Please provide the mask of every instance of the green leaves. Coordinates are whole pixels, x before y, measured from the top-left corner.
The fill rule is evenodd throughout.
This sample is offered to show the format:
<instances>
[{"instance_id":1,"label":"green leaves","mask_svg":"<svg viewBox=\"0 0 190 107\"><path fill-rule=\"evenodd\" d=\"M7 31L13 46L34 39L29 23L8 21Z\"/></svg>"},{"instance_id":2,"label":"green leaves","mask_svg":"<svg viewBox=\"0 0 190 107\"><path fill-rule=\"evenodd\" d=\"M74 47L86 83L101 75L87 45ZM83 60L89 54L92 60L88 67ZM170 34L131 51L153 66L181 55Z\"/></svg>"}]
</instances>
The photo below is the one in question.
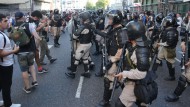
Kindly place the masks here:
<instances>
[{"instance_id":1,"label":"green leaves","mask_svg":"<svg viewBox=\"0 0 190 107\"><path fill-rule=\"evenodd\" d=\"M105 7L109 4L110 0L99 0L95 3L97 4L92 4L94 3L90 0L88 0L86 5L86 9L89 10L102 9L100 8L105 9Z\"/></svg>"}]
</instances>

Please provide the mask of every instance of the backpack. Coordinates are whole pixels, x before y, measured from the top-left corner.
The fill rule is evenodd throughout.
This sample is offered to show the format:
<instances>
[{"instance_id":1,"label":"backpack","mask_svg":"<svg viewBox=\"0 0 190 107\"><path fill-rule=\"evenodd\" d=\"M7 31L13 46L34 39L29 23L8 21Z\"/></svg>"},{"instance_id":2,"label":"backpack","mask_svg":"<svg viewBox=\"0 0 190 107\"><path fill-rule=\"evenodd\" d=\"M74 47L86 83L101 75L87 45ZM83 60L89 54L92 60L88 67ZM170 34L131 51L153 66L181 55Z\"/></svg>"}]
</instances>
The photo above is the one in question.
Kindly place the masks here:
<instances>
[{"instance_id":1,"label":"backpack","mask_svg":"<svg viewBox=\"0 0 190 107\"><path fill-rule=\"evenodd\" d=\"M3 33L0 32L3 36L4 40L4 44L3 48L5 48L6 44L6 39ZM3 57L1 57L1 62L3 62Z\"/></svg>"},{"instance_id":2,"label":"backpack","mask_svg":"<svg viewBox=\"0 0 190 107\"><path fill-rule=\"evenodd\" d=\"M29 44L30 40L30 39L26 33L26 31L25 33L26 27L24 25L26 24L24 23L22 24L18 27L12 27L12 30L10 34L10 37L15 43L16 44L19 46L24 46L28 44Z\"/></svg>"},{"instance_id":3,"label":"backpack","mask_svg":"<svg viewBox=\"0 0 190 107\"><path fill-rule=\"evenodd\" d=\"M138 101L148 104L151 104L153 100L155 100L157 98L158 92L158 86L156 82L155 81L155 80L157 77L156 73L153 71L148 71L147 74L144 79L140 80L137 80L135 85L134 92L135 95Z\"/></svg>"}]
</instances>

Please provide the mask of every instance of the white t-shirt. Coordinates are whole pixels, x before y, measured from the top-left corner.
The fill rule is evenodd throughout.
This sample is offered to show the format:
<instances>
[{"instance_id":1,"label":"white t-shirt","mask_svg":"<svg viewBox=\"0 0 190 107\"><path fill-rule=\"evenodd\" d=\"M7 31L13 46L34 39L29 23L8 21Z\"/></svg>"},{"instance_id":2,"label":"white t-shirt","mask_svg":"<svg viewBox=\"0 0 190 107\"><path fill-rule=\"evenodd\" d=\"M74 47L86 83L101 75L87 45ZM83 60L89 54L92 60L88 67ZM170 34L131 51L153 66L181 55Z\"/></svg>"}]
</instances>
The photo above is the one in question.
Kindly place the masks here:
<instances>
[{"instance_id":1,"label":"white t-shirt","mask_svg":"<svg viewBox=\"0 0 190 107\"><path fill-rule=\"evenodd\" d=\"M177 23L180 27L183 21L181 17L178 17L177 20L178 20Z\"/></svg>"},{"instance_id":2,"label":"white t-shirt","mask_svg":"<svg viewBox=\"0 0 190 107\"><path fill-rule=\"evenodd\" d=\"M6 34L0 31L0 50L11 51L12 49L11 43L9 39ZM13 58L13 54L10 54L10 55L3 57L3 63L1 59L0 60L0 65L3 66L11 66L14 62ZM5 48L4 45L4 37L5 35L6 43Z\"/></svg>"}]
</instances>

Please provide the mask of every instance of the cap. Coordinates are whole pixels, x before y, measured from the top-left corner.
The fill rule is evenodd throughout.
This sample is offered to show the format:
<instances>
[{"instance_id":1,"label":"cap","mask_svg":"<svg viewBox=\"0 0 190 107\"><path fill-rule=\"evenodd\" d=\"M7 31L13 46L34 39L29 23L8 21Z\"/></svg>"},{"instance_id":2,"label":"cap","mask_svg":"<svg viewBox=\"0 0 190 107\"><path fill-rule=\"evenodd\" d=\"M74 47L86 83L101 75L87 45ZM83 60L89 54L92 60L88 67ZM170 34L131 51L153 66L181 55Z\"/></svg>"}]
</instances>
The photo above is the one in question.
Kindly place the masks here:
<instances>
[{"instance_id":1,"label":"cap","mask_svg":"<svg viewBox=\"0 0 190 107\"><path fill-rule=\"evenodd\" d=\"M24 15L22 12L16 12L15 14L15 18L18 19L22 18Z\"/></svg>"}]
</instances>

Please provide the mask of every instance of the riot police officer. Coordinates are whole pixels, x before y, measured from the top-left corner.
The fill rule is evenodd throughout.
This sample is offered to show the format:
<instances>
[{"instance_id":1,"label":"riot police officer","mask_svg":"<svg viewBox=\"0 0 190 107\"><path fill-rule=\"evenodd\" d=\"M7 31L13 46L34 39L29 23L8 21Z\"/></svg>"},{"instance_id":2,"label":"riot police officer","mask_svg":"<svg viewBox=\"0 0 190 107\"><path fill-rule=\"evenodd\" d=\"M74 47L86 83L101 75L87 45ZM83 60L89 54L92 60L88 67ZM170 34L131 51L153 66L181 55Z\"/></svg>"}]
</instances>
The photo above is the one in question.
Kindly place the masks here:
<instances>
[{"instance_id":1,"label":"riot police officer","mask_svg":"<svg viewBox=\"0 0 190 107\"><path fill-rule=\"evenodd\" d=\"M162 26L162 33L160 39L160 43L157 44L161 47L159 47L158 58L158 63L163 59L167 60L166 61L169 72L169 76L166 78L164 79L167 81L174 81L175 79L175 66L174 66L176 54L176 48L178 40L178 33L177 29L176 24L177 23L175 17L176 19L175 15L170 15L173 13L169 14L163 19L161 26Z\"/></svg>"},{"instance_id":2,"label":"riot police officer","mask_svg":"<svg viewBox=\"0 0 190 107\"><path fill-rule=\"evenodd\" d=\"M60 28L62 24L61 17L60 13L59 15L59 10L58 9L54 9L54 13L51 19L51 24L53 32L54 40L54 47L59 47L59 45L60 45L58 41L60 37Z\"/></svg>"},{"instance_id":3,"label":"riot police officer","mask_svg":"<svg viewBox=\"0 0 190 107\"><path fill-rule=\"evenodd\" d=\"M126 52L125 54L126 58L124 67L125 65L124 71L114 76L117 77L118 77L121 82L122 77L124 80L124 87L122 92L118 100L116 101L115 106L116 107L132 107L132 106L135 101L138 106L139 107L146 107L147 105L147 104L143 102L138 100L135 95L134 90L135 85L135 81L139 80L144 79L146 75L150 65L149 64L149 59L150 55L149 50L150 52L148 45L144 42L143 37L144 34L145 36L145 27L142 22L136 20L130 22L126 25L126 29L122 29L127 31L124 34L126 35L120 35L123 36L128 36L128 40L126 48ZM122 58L121 60L123 60Z\"/></svg>"},{"instance_id":4,"label":"riot police officer","mask_svg":"<svg viewBox=\"0 0 190 107\"><path fill-rule=\"evenodd\" d=\"M96 29L100 30L104 30L104 23L105 17L103 15L103 9L101 9L97 10L97 12L98 17L95 21L96 27ZM103 39L101 36L97 35L96 35L94 39L96 50L94 54L92 55L99 55L101 53L100 50L100 43L101 39Z\"/></svg>"},{"instance_id":5,"label":"riot police officer","mask_svg":"<svg viewBox=\"0 0 190 107\"><path fill-rule=\"evenodd\" d=\"M107 15L108 25L113 27L107 33L107 35L109 39L107 45L107 49L109 57L110 62L109 63L107 67L107 73L105 73L104 80L104 89L103 100L101 100L97 107L107 107L105 106L109 105L109 100L111 96L112 90L112 84L114 79L113 74L115 74L117 67L116 62L120 59L120 55L119 55L121 51L122 45L123 44L117 44L119 43L118 41L119 33L123 26L121 24L123 18L122 15L121 11L117 10L110 10Z\"/></svg>"},{"instance_id":6,"label":"riot police officer","mask_svg":"<svg viewBox=\"0 0 190 107\"><path fill-rule=\"evenodd\" d=\"M76 50L75 55L75 59L72 69L72 71L70 72L65 73L66 75L67 76L71 78L75 78L75 76L78 64L81 59L81 57L84 65L84 70L85 72L81 74L81 75L85 77L90 78L91 75L89 69L89 59L88 61L89 55L89 51L92 45L91 41L92 39L93 31L92 33L90 22L91 24L91 17L89 13L88 12L84 12L79 15L80 21L80 25L79 27L73 35L73 38L76 39L78 38L79 39L79 43L80 43Z\"/></svg>"},{"instance_id":7,"label":"riot police officer","mask_svg":"<svg viewBox=\"0 0 190 107\"><path fill-rule=\"evenodd\" d=\"M132 16L130 12L128 11L130 10L124 10L123 13L123 22L122 23L125 27L126 24L132 20Z\"/></svg>"},{"instance_id":8,"label":"riot police officer","mask_svg":"<svg viewBox=\"0 0 190 107\"><path fill-rule=\"evenodd\" d=\"M156 15L155 18L155 23L153 27L149 28L149 30L151 33L150 40L151 42L150 47L152 51L152 53L154 53L156 48L156 45L159 39L159 36L161 32L161 24L164 17L162 13L160 13Z\"/></svg>"},{"instance_id":9,"label":"riot police officer","mask_svg":"<svg viewBox=\"0 0 190 107\"><path fill-rule=\"evenodd\" d=\"M190 82L190 60L187 61L189 62L185 63L186 68L185 66L185 71L183 71L181 76L179 77L178 84L173 93L168 95L165 99L166 101L170 102L174 102L179 100L179 96L182 95L182 94ZM189 50L190 46L189 48L190 44L189 42L190 28L190 10L189 12L185 18L184 22L182 22L186 25L184 26L185 28L185 32L183 33L181 33L182 38L181 47L183 52L188 52L187 57L188 55L188 60L190 56L189 54L190 52L189 52L190 48ZM188 50L186 46L188 45ZM187 40L184 39L186 38ZM185 37L186 36L188 37Z\"/></svg>"}]
</instances>

